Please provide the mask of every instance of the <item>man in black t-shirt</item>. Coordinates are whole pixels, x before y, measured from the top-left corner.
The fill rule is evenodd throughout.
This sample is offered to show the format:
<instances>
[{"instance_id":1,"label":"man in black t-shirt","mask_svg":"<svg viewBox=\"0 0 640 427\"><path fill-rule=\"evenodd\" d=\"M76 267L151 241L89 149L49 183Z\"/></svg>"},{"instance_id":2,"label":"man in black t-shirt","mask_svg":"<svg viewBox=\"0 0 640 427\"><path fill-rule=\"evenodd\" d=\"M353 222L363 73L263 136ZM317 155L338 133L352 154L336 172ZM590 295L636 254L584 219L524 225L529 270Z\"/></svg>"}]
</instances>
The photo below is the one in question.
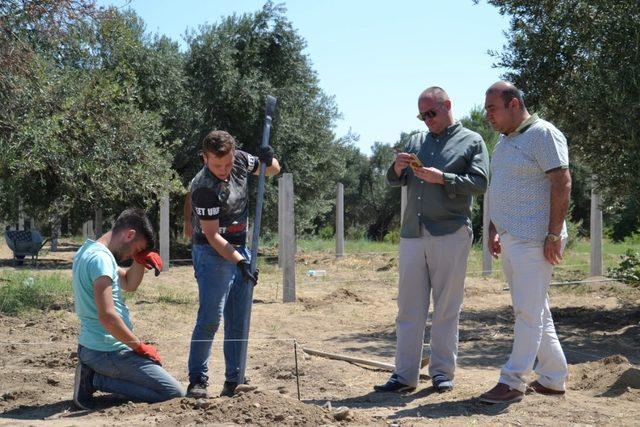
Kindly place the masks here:
<instances>
[{"instance_id":1,"label":"man in black t-shirt","mask_svg":"<svg viewBox=\"0 0 640 427\"><path fill-rule=\"evenodd\" d=\"M188 365L189 377L188 395L194 397L207 397L208 375L208 360L214 336L223 316L225 331L224 354L226 367L224 384L221 395L232 396L237 385L243 324L246 320L245 306L249 296L248 287L257 284L257 274L253 275L250 270L250 253L246 247L248 208L248 179L251 174L259 175L259 162L266 163L266 176L276 175L280 170L279 162L273 157L273 149L269 146L260 149L257 157L235 148L235 139L229 133L222 131L212 131L203 140L203 155L204 165L191 182L185 205L185 213L190 212L193 262L199 293L199 307L196 324L193 332Z\"/></svg>"}]
</instances>

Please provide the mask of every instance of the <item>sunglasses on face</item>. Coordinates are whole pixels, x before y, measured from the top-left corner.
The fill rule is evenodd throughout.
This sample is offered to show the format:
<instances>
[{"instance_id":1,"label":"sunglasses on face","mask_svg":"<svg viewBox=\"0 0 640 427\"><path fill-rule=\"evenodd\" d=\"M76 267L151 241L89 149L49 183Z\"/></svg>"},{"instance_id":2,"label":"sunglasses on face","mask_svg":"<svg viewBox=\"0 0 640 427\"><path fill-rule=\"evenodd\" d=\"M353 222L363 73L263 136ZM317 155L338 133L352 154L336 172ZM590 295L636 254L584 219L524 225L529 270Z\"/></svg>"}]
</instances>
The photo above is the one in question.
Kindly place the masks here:
<instances>
[{"instance_id":1,"label":"sunglasses on face","mask_svg":"<svg viewBox=\"0 0 640 427\"><path fill-rule=\"evenodd\" d=\"M428 118L430 119L434 118L437 114L437 110L433 109L422 112L417 115L417 117L420 121L424 121Z\"/></svg>"}]
</instances>

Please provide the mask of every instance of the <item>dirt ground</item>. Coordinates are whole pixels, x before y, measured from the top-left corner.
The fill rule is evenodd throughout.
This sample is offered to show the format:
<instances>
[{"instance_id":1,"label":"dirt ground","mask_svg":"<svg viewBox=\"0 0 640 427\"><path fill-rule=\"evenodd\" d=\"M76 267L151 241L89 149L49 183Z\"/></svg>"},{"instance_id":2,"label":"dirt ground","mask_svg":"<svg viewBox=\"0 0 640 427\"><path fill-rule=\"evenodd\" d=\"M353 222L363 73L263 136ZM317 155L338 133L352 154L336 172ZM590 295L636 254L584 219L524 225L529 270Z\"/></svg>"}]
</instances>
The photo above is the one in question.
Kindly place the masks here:
<instances>
[{"instance_id":1,"label":"dirt ground","mask_svg":"<svg viewBox=\"0 0 640 427\"><path fill-rule=\"evenodd\" d=\"M551 296L556 327L570 365L568 390L564 398L528 395L522 402L510 405L483 405L476 397L493 386L511 348L513 321L509 293L500 279L469 276L460 327L460 352L454 390L444 394L435 393L426 375L415 392L401 395L372 392L372 386L388 379L389 372L304 354L305 348L394 363L397 265L395 254L348 255L338 261L326 253L302 253L297 258L297 303L282 304L281 272L272 264L262 262L260 285L255 288L247 375L253 388L233 398L213 398L198 401L185 398L157 404L131 403L110 395L97 395L98 410L88 412L72 410L71 400L78 323L74 313L62 305L60 310L0 319L0 425L179 425L212 424L303 425L348 424L354 425L485 424L549 425L556 424L638 425L640 411L640 290L613 283L553 286ZM187 386L186 366L191 333L197 308L197 293L191 265L175 266L157 278L147 275L140 290L127 298L136 332L157 345L169 371ZM70 275L70 260L76 247L64 244L58 252L46 254L38 269ZM223 383L221 334L214 344L210 366L210 390L217 394ZM326 269L326 277L307 277L304 273L309 269ZM13 269L8 261L1 261L0 274ZM296 341L300 400L298 396L294 340ZM0 259L9 259L7 247L0 248Z\"/></svg>"}]
</instances>

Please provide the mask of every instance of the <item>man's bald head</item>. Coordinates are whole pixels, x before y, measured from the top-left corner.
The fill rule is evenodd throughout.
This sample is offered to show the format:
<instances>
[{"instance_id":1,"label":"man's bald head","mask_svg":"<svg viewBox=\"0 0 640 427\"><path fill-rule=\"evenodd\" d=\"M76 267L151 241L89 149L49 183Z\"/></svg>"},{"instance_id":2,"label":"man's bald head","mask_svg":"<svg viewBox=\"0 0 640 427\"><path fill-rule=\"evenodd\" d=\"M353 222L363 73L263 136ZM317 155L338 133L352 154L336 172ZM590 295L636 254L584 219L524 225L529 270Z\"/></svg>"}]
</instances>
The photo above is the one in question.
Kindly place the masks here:
<instances>
[{"instance_id":1,"label":"man's bald head","mask_svg":"<svg viewBox=\"0 0 640 427\"><path fill-rule=\"evenodd\" d=\"M437 86L433 86L426 89L420 94L419 99L420 100L424 98L429 98L433 99L437 101L441 104L450 99L445 90Z\"/></svg>"},{"instance_id":2,"label":"man's bald head","mask_svg":"<svg viewBox=\"0 0 640 427\"><path fill-rule=\"evenodd\" d=\"M438 134L454 123L451 107L451 102L446 92L441 87L433 86L424 90L420 95L418 101L418 109L419 113L418 118L425 123L431 132Z\"/></svg>"},{"instance_id":3,"label":"man's bald head","mask_svg":"<svg viewBox=\"0 0 640 427\"><path fill-rule=\"evenodd\" d=\"M514 99L518 100L520 110L525 110L526 108L522 92L516 86L509 82L505 81L498 81L491 86L486 90L486 95L490 95L499 94L503 101L504 101L505 107Z\"/></svg>"}]
</instances>

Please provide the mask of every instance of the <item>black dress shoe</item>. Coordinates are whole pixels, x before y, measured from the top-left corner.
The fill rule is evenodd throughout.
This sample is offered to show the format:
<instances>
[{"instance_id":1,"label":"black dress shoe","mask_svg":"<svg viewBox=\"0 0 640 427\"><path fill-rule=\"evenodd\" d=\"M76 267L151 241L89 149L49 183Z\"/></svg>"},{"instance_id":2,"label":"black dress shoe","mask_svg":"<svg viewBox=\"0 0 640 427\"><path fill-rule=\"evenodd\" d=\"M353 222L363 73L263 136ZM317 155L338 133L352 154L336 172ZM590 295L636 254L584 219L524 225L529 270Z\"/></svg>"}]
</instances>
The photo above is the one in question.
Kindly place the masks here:
<instances>
[{"instance_id":1,"label":"black dress shoe","mask_svg":"<svg viewBox=\"0 0 640 427\"><path fill-rule=\"evenodd\" d=\"M397 374L394 373L386 383L382 385L376 385L373 387L375 391L380 392L398 392L396 393L409 392L415 390L415 387L411 386L401 383L398 379Z\"/></svg>"},{"instance_id":2,"label":"black dress shoe","mask_svg":"<svg viewBox=\"0 0 640 427\"><path fill-rule=\"evenodd\" d=\"M448 392L453 390L453 381L446 376L442 374L437 374L432 377L432 383L435 390L440 393Z\"/></svg>"}]
</instances>

